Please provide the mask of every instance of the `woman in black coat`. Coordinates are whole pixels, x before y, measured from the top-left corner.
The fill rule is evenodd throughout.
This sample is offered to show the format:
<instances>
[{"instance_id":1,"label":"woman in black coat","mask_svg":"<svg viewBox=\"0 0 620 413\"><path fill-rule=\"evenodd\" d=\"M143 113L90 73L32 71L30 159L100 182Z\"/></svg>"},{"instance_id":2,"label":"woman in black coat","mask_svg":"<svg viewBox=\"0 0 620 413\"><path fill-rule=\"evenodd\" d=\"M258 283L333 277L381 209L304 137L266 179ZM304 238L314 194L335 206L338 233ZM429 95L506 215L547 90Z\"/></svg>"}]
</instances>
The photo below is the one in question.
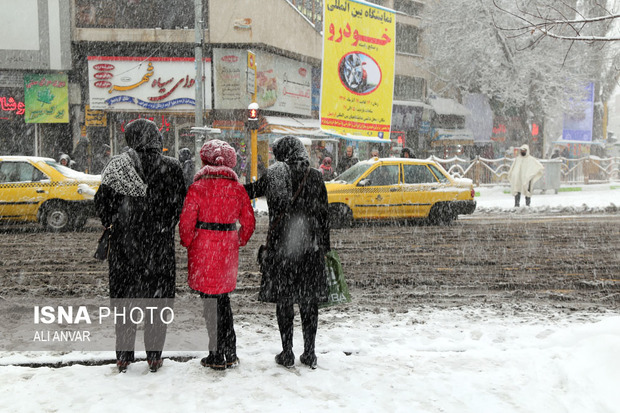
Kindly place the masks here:
<instances>
[{"instance_id":1,"label":"woman in black coat","mask_svg":"<svg viewBox=\"0 0 620 413\"><path fill-rule=\"evenodd\" d=\"M276 141L272 149L277 162L268 169L266 175L245 187L251 199L266 195L269 212L269 228L262 268L263 274L259 300L275 303L283 350L276 358L277 363L287 367L294 366L293 341L294 302L299 304L304 341L304 352L300 358L301 362L311 367L316 368L315 341L318 322L318 304L327 300L328 292L324 256L330 249L327 192L320 172L309 167L309 157L301 141L290 135Z\"/></svg>"},{"instance_id":2,"label":"woman in black coat","mask_svg":"<svg viewBox=\"0 0 620 413\"><path fill-rule=\"evenodd\" d=\"M137 119L126 126L125 137L129 150L111 159L102 174L102 182L95 196L95 207L103 225L111 230L109 261L109 287L111 299L154 299L175 298L175 230L182 208L186 191L182 170L178 160L162 155L163 138L154 122L144 119ZM136 326L132 322L126 325L116 323L117 364L120 371L125 371L128 364L134 360ZM165 323L153 326L145 326L145 342L150 370L155 371L162 365L161 354L165 339Z\"/></svg>"}]
</instances>

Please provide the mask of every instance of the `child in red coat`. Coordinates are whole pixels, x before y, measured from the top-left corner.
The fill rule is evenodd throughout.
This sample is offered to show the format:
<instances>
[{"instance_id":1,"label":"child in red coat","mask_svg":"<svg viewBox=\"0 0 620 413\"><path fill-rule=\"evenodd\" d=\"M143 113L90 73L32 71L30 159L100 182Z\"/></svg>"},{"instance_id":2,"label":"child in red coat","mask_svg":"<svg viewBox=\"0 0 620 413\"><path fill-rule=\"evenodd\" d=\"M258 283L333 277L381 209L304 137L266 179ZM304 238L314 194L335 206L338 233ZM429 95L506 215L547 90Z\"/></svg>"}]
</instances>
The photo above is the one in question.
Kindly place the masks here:
<instances>
[{"instance_id":1,"label":"child in red coat","mask_svg":"<svg viewBox=\"0 0 620 413\"><path fill-rule=\"evenodd\" d=\"M203 166L194 177L194 181L188 190L179 224L181 243L188 251L188 282L190 287L199 292L204 301L204 314L209 334L209 356L202 359L201 364L216 369L236 366L238 361L232 311L228 294L236 288L239 251L239 246L245 246L253 233L255 226L254 212L248 195L233 169L236 164L236 152L228 143L218 140L210 140L203 145L200 154ZM239 221L240 228L236 229Z\"/></svg>"}]
</instances>

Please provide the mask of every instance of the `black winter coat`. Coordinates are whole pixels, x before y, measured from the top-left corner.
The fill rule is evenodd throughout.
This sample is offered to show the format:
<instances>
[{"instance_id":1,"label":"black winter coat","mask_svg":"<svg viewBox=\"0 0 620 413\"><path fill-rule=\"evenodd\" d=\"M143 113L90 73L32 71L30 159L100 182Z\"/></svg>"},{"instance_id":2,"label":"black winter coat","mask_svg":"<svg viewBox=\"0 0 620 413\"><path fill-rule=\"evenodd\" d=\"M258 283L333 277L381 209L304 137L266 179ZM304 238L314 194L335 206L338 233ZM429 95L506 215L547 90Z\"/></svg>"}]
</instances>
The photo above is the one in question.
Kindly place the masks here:
<instances>
[{"instance_id":1,"label":"black winter coat","mask_svg":"<svg viewBox=\"0 0 620 413\"><path fill-rule=\"evenodd\" d=\"M117 192L108 185L102 184L95 195L95 207L103 225L107 227L112 225L109 258L109 286L111 298L173 298L175 294L176 267L175 262L175 231L182 208L186 191L182 169L178 160L153 152L140 154L145 182L148 186L146 197L138 197L123 195Z\"/></svg>"},{"instance_id":2,"label":"black winter coat","mask_svg":"<svg viewBox=\"0 0 620 413\"><path fill-rule=\"evenodd\" d=\"M266 195L269 211L269 231L266 258L266 268L263 275L259 300L269 302L282 302L286 301L301 302L325 302L328 294L324 254L330 250L330 231L328 217L328 206L327 193L321 172L306 166L298 167L294 165L290 167L291 185L291 194L295 195L308 169L309 171L305 184L294 203L287 209L287 202L281 202L271 188L279 184L273 180L282 179L270 168L265 175L256 182L244 185L251 199Z\"/></svg>"}]
</instances>

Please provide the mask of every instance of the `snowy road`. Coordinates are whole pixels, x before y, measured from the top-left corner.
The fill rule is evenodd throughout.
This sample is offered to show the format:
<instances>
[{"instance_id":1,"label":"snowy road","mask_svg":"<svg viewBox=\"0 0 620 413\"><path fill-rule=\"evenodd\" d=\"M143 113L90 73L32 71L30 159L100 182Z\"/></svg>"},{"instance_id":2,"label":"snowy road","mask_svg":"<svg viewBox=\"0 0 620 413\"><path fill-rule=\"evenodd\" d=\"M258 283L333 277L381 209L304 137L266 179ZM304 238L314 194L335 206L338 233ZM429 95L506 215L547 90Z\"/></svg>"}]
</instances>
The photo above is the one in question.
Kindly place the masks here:
<instances>
[{"instance_id":1,"label":"snowy road","mask_svg":"<svg viewBox=\"0 0 620 413\"><path fill-rule=\"evenodd\" d=\"M360 304L369 307L382 307L388 301L399 310L416 304L449 305L465 305L472 301L546 301L562 306L584 308L595 306L617 309L620 304L620 251L616 248L620 234L620 216L612 214L547 215L543 214L491 214L467 216L446 227L415 225L376 224L332 231L332 245L340 254L348 281ZM0 278L0 296L88 297L95 295L107 296L107 264L91 258L99 233L94 220L84 232L57 234L41 231L36 227L0 227L0 264L7 276ZM253 307L259 279L255 256L257 248L265 240L266 216L258 219L257 231L247 246L241 250L238 294ZM184 249L178 245L178 291L182 294L189 291L186 282L187 261Z\"/></svg>"},{"instance_id":2,"label":"snowy road","mask_svg":"<svg viewBox=\"0 0 620 413\"><path fill-rule=\"evenodd\" d=\"M512 213L486 212L462 219L448 227L377 225L332 231L332 244L340 253L354 300L349 306L321 310L318 341L319 370L311 371L298 365L292 372L276 366L272 358L280 349L273 305L258 303L255 298L259 281L254 252L265 239L265 217L260 217L257 233L241 253L239 286L232 299L241 365L237 370L218 373L200 367L198 359L205 354L165 352L167 359L160 373L149 374L144 360L133 364L126 375L119 375L107 361L114 358L113 352L0 352L0 412L52 411L73 412L116 410L138 412L201 411L383 411L528 413L543 410L548 413L615 412L620 400L612 385L620 380L618 365L620 282L620 257L617 247L620 219L617 214L551 214L516 211ZM34 227L0 227L0 297L10 300L41 298L107 296L107 265L91 258L100 231L93 220L83 233L51 234ZM178 247L178 293L187 294L185 252ZM297 318L294 352L300 355L302 339ZM46 367L94 362L95 366Z\"/></svg>"}]
</instances>

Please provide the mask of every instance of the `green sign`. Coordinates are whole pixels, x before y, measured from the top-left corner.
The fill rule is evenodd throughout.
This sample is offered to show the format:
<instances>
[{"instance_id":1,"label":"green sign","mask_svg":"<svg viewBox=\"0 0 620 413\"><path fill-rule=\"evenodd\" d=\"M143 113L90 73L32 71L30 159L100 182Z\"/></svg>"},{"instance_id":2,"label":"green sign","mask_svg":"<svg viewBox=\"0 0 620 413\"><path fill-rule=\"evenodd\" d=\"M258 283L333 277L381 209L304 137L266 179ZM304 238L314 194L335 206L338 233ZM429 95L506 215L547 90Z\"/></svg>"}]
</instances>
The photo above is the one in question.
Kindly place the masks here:
<instances>
[{"instance_id":1,"label":"green sign","mask_svg":"<svg viewBox=\"0 0 620 413\"><path fill-rule=\"evenodd\" d=\"M25 108L24 119L26 123L69 123L68 90L68 77L64 74L32 74L24 76Z\"/></svg>"}]
</instances>

